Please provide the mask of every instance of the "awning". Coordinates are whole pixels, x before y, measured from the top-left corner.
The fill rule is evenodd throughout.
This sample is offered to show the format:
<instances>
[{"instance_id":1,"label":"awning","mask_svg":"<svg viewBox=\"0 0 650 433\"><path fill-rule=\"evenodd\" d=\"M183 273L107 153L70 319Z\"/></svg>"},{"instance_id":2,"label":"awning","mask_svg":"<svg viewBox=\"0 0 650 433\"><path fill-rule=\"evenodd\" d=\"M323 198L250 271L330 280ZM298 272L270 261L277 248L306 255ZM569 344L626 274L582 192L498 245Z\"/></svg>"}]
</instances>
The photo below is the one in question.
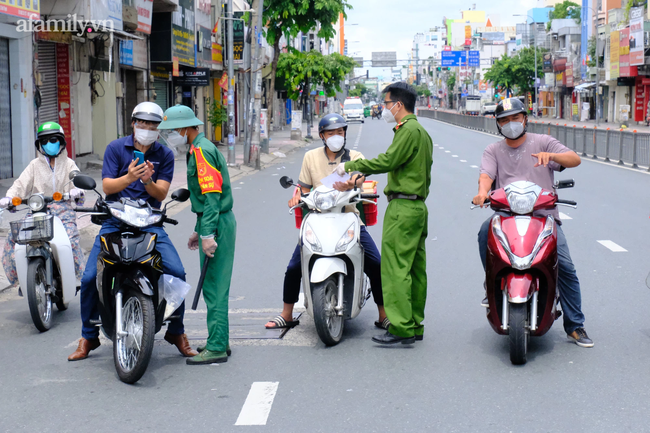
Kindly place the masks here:
<instances>
[{"instance_id":1,"label":"awning","mask_svg":"<svg viewBox=\"0 0 650 433\"><path fill-rule=\"evenodd\" d=\"M574 91L577 91L586 90L594 86L595 86L596 83L595 82L591 82L589 83L584 83L577 86L575 86Z\"/></svg>"}]
</instances>

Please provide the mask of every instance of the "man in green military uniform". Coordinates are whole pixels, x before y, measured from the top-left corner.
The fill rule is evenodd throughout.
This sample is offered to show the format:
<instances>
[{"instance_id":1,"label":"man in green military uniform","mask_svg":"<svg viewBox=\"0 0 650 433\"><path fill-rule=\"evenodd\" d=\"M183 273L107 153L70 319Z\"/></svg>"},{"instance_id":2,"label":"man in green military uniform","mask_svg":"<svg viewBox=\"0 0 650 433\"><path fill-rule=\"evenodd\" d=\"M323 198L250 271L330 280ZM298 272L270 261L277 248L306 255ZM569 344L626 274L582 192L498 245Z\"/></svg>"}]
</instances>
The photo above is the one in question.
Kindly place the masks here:
<instances>
[{"instance_id":1,"label":"man in green military uniform","mask_svg":"<svg viewBox=\"0 0 650 433\"><path fill-rule=\"evenodd\" d=\"M233 200L227 164L224 157L214 144L198 131L198 126L203 124L188 106L177 105L166 110L159 129L174 130L167 138L171 146L190 144L187 156L187 178L193 212L197 214L197 220L194 232L190 237L188 247L192 250L199 249L200 238L200 262L202 267L206 255L210 258L206 275L203 285L203 294L207 309L207 323L209 335L206 346L199 349L199 354L186 360L188 365L208 364L226 362L230 353L229 341L228 300L233 266L236 231L236 221L232 211Z\"/></svg>"},{"instance_id":2,"label":"man in green military uniform","mask_svg":"<svg viewBox=\"0 0 650 433\"><path fill-rule=\"evenodd\" d=\"M340 164L336 170L340 176L356 171L366 174L388 173L388 183L384 191L389 201L384 220L381 257L381 273L385 310L391 325L386 333L372 338L376 342L382 344L411 344L416 340L422 340L424 329L423 322L427 288L425 240L428 233L428 210L425 203L430 188L433 146L431 138L413 114L417 95L414 89L405 82L397 82L386 87L383 92L385 96L382 118L388 123L399 122L393 129L395 134L391 145L386 152L371 160L360 159Z\"/></svg>"}]
</instances>

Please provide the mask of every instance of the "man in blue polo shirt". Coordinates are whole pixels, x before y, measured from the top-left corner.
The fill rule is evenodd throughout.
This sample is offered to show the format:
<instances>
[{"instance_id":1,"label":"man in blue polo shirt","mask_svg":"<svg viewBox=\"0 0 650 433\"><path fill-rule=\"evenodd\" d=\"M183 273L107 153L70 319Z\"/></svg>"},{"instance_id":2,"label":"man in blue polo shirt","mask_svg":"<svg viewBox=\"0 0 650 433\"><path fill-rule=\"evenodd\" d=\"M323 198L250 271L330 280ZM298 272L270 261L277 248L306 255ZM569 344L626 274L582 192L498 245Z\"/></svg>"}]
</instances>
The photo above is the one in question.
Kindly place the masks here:
<instances>
[{"instance_id":1,"label":"man in blue polo shirt","mask_svg":"<svg viewBox=\"0 0 650 433\"><path fill-rule=\"evenodd\" d=\"M174 156L171 150L157 142L158 134L157 127L163 118L163 111L156 103L144 102L135 107L132 114L132 124L134 134L112 141L105 151L102 173L102 184L106 197L106 201L116 201L123 197L146 200L153 208L161 208L161 203L166 197L173 177L174 163ZM81 283L80 297L82 325L82 337L75 352L68 357L69 362L87 358L89 353L100 346L98 329L92 322L99 319L98 302L98 295L96 287L97 265L97 258L100 251L100 236L97 236L93 248L89 255ZM147 227L144 231L157 233L157 248L163 257L163 272L185 280L185 272L179 255L162 227ZM184 302L173 315L179 318L170 320L164 339L171 344L175 345L183 356L190 357L195 356L199 353L191 349L183 327ZM119 223L112 218L103 223L99 235L119 231ZM144 162L133 159L136 150L144 154Z\"/></svg>"}]
</instances>

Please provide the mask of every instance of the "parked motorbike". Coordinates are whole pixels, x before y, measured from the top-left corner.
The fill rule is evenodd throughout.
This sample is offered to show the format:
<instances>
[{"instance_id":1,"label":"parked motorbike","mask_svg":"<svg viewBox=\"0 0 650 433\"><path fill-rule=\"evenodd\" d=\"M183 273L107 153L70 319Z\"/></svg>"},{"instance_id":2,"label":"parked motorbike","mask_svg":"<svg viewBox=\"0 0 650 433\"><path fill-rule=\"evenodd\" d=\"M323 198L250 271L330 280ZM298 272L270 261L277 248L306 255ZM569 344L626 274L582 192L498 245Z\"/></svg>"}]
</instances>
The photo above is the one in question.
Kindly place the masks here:
<instances>
[{"instance_id":1,"label":"parked motorbike","mask_svg":"<svg viewBox=\"0 0 650 433\"><path fill-rule=\"evenodd\" d=\"M558 205L577 206L577 202L559 199L555 191L548 191L529 181L516 181L505 187L492 191L485 203L501 215L492 216L488 237L486 271L486 293L489 304L487 311L488 322L497 333L509 336L510 358L513 364L526 364L529 336L541 336L547 333L556 319L561 315L558 305L559 294L557 286L558 275L557 234L556 222L551 214L545 218L533 216L533 212L546 209L553 209ZM556 182L555 189L574 187L573 179Z\"/></svg>"},{"instance_id":2,"label":"parked motorbike","mask_svg":"<svg viewBox=\"0 0 650 433\"><path fill-rule=\"evenodd\" d=\"M70 200L69 194L55 192L52 197L37 193L26 199L13 197L9 210L14 210L24 202L32 213L21 220L10 222L11 235L15 243L15 260L21 295L25 291L32 320L36 328L43 333L52 327L52 304L56 304L58 311L65 311L76 292L76 283L74 258L69 237L61 220L50 212L49 205L62 200ZM71 180L77 172L70 173Z\"/></svg>"},{"instance_id":3,"label":"parked motorbike","mask_svg":"<svg viewBox=\"0 0 650 433\"><path fill-rule=\"evenodd\" d=\"M343 213L343 207L361 202L375 207L378 194L363 194L359 188L344 192L340 192L322 185L307 194L302 194L302 201L289 211L309 211L300 223L300 236L303 291L305 295L305 307L314 320L317 332L324 344L331 346L338 344L342 338L345 320L355 318L360 312L371 294L370 281L364 273L364 252L360 240L360 217L355 213ZM284 176L279 181L285 189L295 185L290 177Z\"/></svg>"},{"instance_id":4,"label":"parked motorbike","mask_svg":"<svg viewBox=\"0 0 650 433\"><path fill-rule=\"evenodd\" d=\"M97 259L97 289L99 296L100 325L105 335L113 341L114 366L121 381L131 384L137 382L145 372L152 354L155 333L159 331L166 320L170 319L175 308L168 308L164 293L162 257L156 248L157 234L141 231L146 227L161 226L165 223L176 225L177 221L166 216L166 207L171 201L184 202L191 196L187 189L178 189L172 193L171 199L162 210L153 209L146 201L123 198L115 202L105 202L102 197L95 189L96 185L94 179L85 175L77 175L74 180L75 187L86 190L95 190L99 198L94 208L77 208L78 211L89 212L93 219L93 223L101 225L103 221L112 217L121 223L120 230L100 237L102 249Z\"/></svg>"}]
</instances>

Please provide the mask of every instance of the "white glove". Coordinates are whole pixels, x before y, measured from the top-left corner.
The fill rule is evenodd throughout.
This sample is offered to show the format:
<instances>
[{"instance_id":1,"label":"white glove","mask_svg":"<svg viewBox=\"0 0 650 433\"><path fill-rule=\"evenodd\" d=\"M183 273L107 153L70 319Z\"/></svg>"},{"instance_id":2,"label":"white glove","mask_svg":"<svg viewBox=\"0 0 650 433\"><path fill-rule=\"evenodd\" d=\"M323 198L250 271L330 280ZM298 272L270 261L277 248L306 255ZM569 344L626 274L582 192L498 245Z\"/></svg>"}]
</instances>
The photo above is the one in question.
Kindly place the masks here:
<instances>
[{"instance_id":1,"label":"white glove","mask_svg":"<svg viewBox=\"0 0 650 433\"><path fill-rule=\"evenodd\" d=\"M70 190L70 198L74 200L84 195L84 191L80 189L76 188L74 188Z\"/></svg>"},{"instance_id":2,"label":"white glove","mask_svg":"<svg viewBox=\"0 0 650 433\"><path fill-rule=\"evenodd\" d=\"M1 199L0 200L0 208L7 208L11 203L12 199L10 197L6 197Z\"/></svg>"},{"instance_id":3,"label":"white glove","mask_svg":"<svg viewBox=\"0 0 650 433\"><path fill-rule=\"evenodd\" d=\"M204 254L213 259L214 255L214 254L218 247L218 245L214 237L214 235L210 235L212 236L206 237L201 236L201 244Z\"/></svg>"},{"instance_id":4,"label":"white glove","mask_svg":"<svg viewBox=\"0 0 650 433\"><path fill-rule=\"evenodd\" d=\"M345 163L340 163L336 168L334 171L335 172L340 176L344 176L346 173L345 167Z\"/></svg>"}]
</instances>

